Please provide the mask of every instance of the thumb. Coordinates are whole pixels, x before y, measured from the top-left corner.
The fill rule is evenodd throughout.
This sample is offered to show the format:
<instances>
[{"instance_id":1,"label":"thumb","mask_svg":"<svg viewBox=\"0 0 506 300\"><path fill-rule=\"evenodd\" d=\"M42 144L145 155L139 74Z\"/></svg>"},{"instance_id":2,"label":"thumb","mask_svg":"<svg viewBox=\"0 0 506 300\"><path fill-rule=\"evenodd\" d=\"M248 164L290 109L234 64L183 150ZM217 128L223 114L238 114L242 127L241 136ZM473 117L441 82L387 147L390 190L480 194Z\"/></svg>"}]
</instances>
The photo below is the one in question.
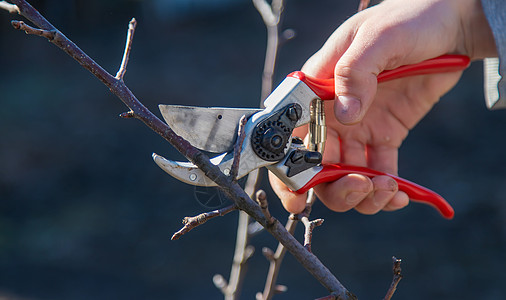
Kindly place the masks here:
<instances>
[{"instance_id":1,"label":"thumb","mask_svg":"<svg viewBox=\"0 0 506 300\"><path fill-rule=\"evenodd\" d=\"M336 117L341 123L346 125L360 122L366 113L373 101L377 90L377 76L381 70L376 62L370 58L375 57L385 57L381 54L366 53L371 51L364 51L363 47L360 51L356 51L353 42L350 47L340 58L335 66L334 73L336 100L334 106L334 112Z\"/></svg>"},{"instance_id":2,"label":"thumb","mask_svg":"<svg viewBox=\"0 0 506 300\"><path fill-rule=\"evenodd\" d=\"M357 24L350 19L337 29L318 52L313 55L303 66L302 71L309 75L321 78L330 78L334 77L336 98L334 110L336 118L343 124L353 124L359 122L364 116L375 96L377 87L377 76L387 63L388 58L392 52L391 46L368 35L363 33L366 30L357 30Z\"/></svg>"}]
</instances>

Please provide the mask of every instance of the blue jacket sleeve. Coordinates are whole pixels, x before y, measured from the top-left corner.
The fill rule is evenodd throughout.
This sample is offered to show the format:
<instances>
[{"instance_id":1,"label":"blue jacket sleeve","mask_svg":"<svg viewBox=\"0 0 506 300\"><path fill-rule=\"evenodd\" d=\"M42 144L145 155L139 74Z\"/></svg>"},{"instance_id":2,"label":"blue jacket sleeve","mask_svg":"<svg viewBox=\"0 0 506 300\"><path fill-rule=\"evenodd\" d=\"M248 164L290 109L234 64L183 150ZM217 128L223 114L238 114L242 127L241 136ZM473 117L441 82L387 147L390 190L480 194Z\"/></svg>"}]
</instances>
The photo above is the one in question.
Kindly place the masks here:
<instances>
[{"instance_id":1,"label":"blue jacket sleeve","mask_svg":"<svg viewBox=\"0 0 506 300\"><path fill-rule=\"evenodd\" d=\"M504 1L492 0L481 0L482 6L486 17L492 30L495 41L498 54L498 58L486 58L484 61L485 91L485 95L487 106L492 109L501 108L506 108L506 79L504 78L506 74L506 4Z\"/></svg>"}]
</instances>

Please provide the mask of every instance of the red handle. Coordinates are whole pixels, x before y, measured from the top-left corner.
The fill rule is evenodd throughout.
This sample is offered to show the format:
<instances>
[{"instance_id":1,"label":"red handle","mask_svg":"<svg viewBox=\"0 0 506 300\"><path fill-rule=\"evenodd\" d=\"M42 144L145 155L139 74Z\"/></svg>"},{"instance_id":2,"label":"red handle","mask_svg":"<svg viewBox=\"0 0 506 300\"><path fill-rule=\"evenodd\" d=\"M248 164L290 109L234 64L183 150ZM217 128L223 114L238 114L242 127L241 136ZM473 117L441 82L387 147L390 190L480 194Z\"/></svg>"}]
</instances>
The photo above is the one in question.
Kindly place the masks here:
<instances>
[{"instance_id":1,"label":"red handle","mask_svg":"<svg viewBox=\"0 0 506 300\"><path fill-rule=\"evenodd\" d=\"M312 178L305 186L295 192L302 194L311 188L321 183L330 182L337 180L342 177L349 174L360 174L371 178L380 175L386 175L392 177L397 182L399 190L405 192L411 200L431 205L439 211L441 215L448 219L452 219L454 215L454 210L450 205L443 197L431 190L405 179L392 175L364 167L355 166L340 164L334 164L330 165L323 165L323 169Z\"/></svg>"},{"instance_id":2,"label":"red handle","mask_svg":"<svg viewBox=\"0 0 506 300\"><path fill-rule=\"evenodd\" d=\"M445 55L431 59L415 64L402 66L392 70L387 70L379 74L377 78L378 83L399 78L417 75L461 71L468 67L470 63L469 57L461 55ZM288 77L296 78L302 81L323 100L333 100L335 97L335 87L333 78L327 79L321 79L309 76L300 71L296 71L288 75Z\"/></svg>"}]
</instances>

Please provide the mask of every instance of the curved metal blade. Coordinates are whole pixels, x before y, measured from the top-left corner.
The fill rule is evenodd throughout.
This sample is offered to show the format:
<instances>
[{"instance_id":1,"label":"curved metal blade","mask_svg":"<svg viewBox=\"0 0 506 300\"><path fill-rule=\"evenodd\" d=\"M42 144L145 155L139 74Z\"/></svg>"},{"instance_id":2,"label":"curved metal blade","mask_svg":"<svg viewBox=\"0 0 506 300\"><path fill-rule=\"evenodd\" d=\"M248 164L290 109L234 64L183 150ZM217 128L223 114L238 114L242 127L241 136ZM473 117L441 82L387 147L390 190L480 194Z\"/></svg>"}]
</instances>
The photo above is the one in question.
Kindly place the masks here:
<instances>
[{"instance_id":1,"label":"curved metal blade","mask_svg":"<svg viewBox=\"0 0 506 300\"><path fill-rule=\"evenodd\" d=\"M170 175L177 179L181 181L192 185L209 187L216 186L216 183L207 177L198 167L193 164L189 162L180 162L169 160L155 153L153 153L152 157L156 164L162 169ZM212 158L211 163L218 165L222 161L225 156L225 154Z\"/></svg>"},{"instance_id":2,"label":"curved metal blade","mask_svg":"<svg viewBox=\"0 0 506 300\"><path fill-rule=\"evenodd\" d=\"M195 147L205 151L217 153L229 152L233 149L237 136L237 129L240 118L244 115L248 117L262 110L260 109L222 108L218 107L203 107L172 105L158 105L161 113L167 124L173 129L175 133L182 137Z\"/></svg>"},{"instance_id":3,"label":"curved metal blade","mask_svg":"<svg viewBox=\"0 0 506 300\"><path fill-rule=\"evenodd\" d=\"M208 177L195 165L189 162L180 162L169 160L153 152L152 157L156 164L168 174L181 181L192 185L209 187L212 186L216 186L216 183ZM275 163L261 159L251 151L243 151L239 165L236 179L239 179L250 173L252 170L266 166ZM226 175L229 175L233 162L233 153L223 153L223 154L215 157L210 160L213 164L218 166L221 171Z\"/></svg>"}]
</instances>

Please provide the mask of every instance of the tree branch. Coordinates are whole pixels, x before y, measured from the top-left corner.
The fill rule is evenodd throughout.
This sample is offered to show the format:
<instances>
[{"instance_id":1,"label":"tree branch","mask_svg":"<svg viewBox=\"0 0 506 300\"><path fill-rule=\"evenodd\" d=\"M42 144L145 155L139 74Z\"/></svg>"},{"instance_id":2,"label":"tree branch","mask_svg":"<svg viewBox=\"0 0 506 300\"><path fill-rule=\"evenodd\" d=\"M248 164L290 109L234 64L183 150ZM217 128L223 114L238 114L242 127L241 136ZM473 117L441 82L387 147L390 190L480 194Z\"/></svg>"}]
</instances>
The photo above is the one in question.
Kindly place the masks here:
<instances>
[{"instance_id":1,"label":"tree branch","mask_svg":"<svg viewBox=\"0 0 506 300\"><path fill-rule=\"evenodd\" d=\"M272 224L266 219L260 208L245 192L237 183L229 180L227 176L223 174L219 168L211 163L208 157L185 140L178 136L168 125L164 123L151 112L135 97L122 80L119 80L106 71L71 41L67 38L24 0L13 0L22 15L43 30L55 32L55 36L50 41L72 57L107 86L135 115L137 119L142 120L146 125L165 139L189 160L203 171L205 175L214 181L235 204L238 208L245 211L253 218L263 226L281 243L289 250L292 254L329 292L338 294L341 299L353 299L354 297L321 262L318 258L309 252L277 221Z\"/></svg>"}]
</instances>

